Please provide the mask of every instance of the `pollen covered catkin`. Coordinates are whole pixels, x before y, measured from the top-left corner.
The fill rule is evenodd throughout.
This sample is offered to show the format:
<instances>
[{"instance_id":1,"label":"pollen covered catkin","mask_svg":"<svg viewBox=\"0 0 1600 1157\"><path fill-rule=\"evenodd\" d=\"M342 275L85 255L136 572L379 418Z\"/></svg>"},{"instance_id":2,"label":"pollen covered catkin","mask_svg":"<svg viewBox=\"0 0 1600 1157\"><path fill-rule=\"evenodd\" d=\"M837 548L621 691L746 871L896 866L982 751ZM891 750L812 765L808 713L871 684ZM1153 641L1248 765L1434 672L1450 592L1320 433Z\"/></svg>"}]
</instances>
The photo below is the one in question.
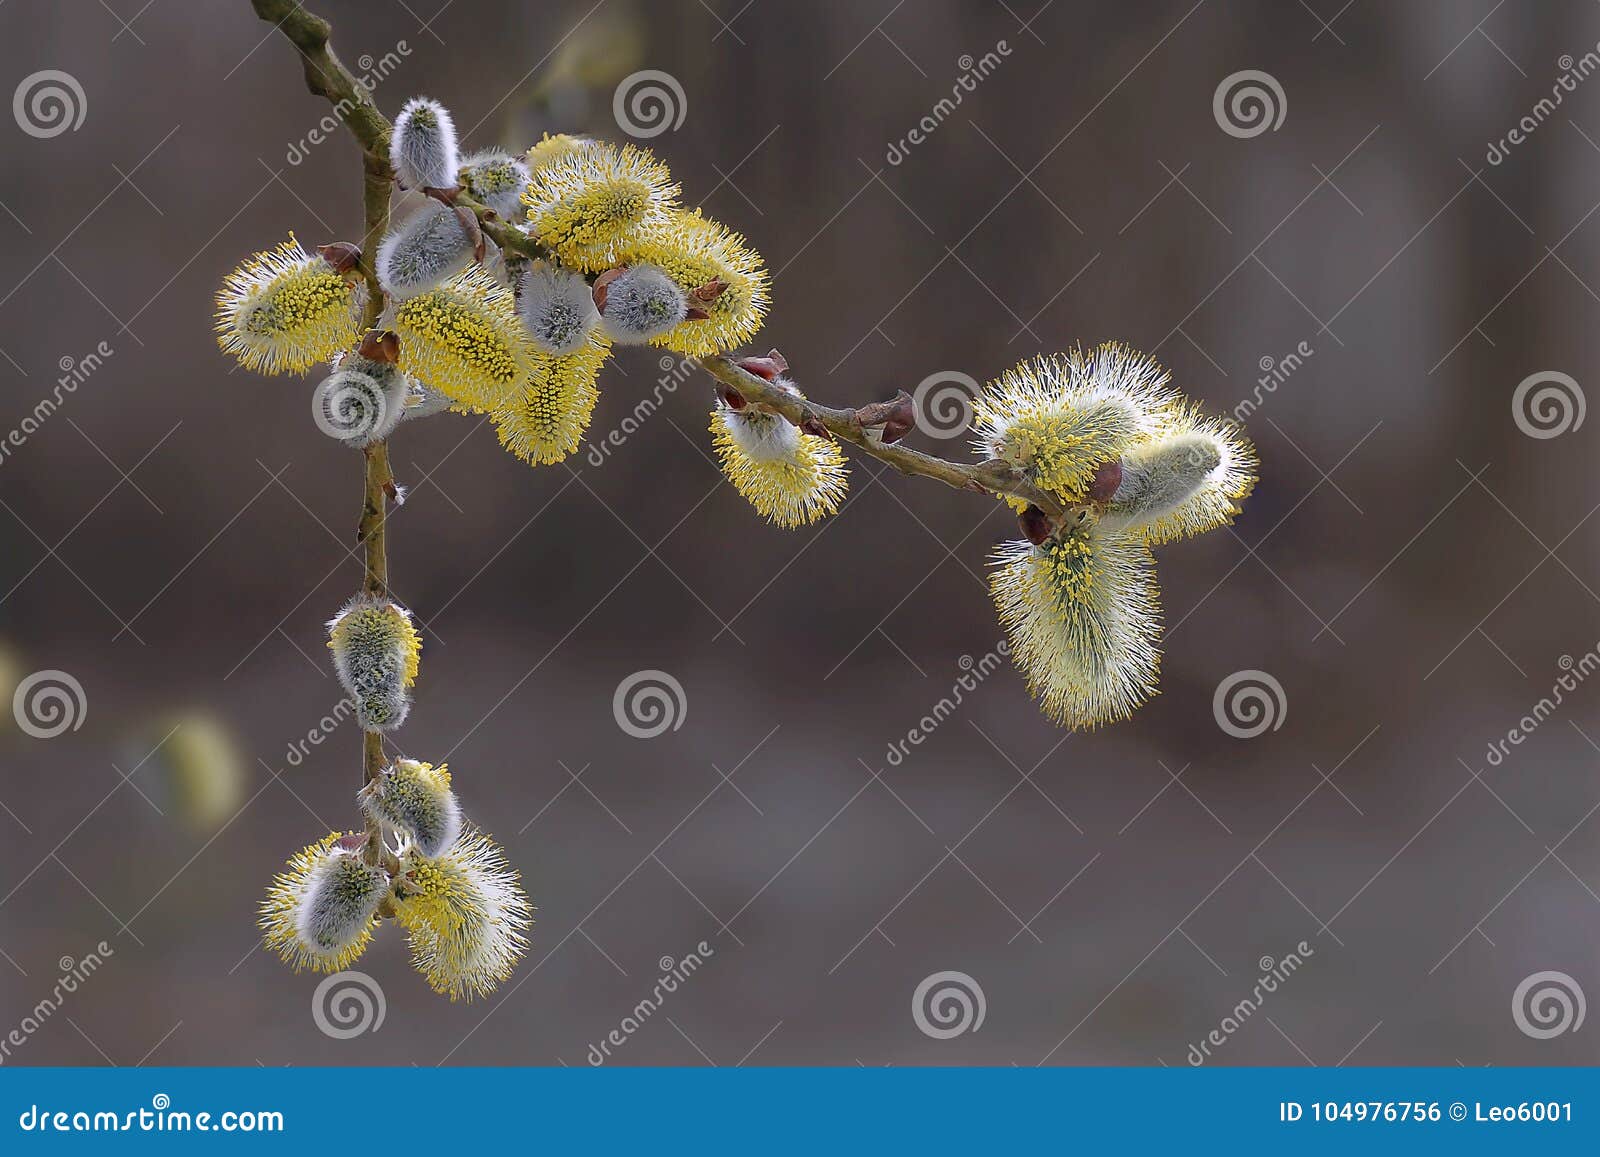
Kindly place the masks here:
<instances>
[{"instance_id":1,"label":"pollen covered catkin","mask_svg":"<svg viewBox=\"0 0 1600 1157\"><path fill-rule=\"evenodd\" d=\"M216 298L215 330L220 348L245 367L266 374L299 373L356 343L359 333L359 313L365 296L358 286L321 257L307 253L291 233L289 239L272 250L256 254L228 275Z\"/></svg>"},{"instance_id":2,"label":"pollen covered catkin","mask_svg":"<svg viewBox=\"0 0 1600 1157\"><path fill-rule=\"evenodd\" d=\"M390 160L401 187L408 189L439 188L454 188L459 164L456 129L449 113L438 101L417 96L406 102L394 123L390 145Z\"/></svg>"},{"instance_id":3,"label":"pollen covered catkin","mask_svg":"<svg viewBox=\"0 0 1600 1157\"><path fill-rule=\"evenodd\" d=\"M501 847L476 830L464 832L441 856L429 858L413 850L404 856L395 913L407 931L414 965L434 990L455 1000L488 994L508 976L527 947L526 934L532 922L532 909L521 887L518 873L508 867Z\"/></svg>"},{"instance_id":4,"label":"pollen covered catkin","mask_svg":"<svg viewBox=\"0 0 1600 1157\"><path fill-rule=\"evenodd\" d=\"M356 718L366 731L392 731L402 726L411 706L410 692L419 670L421 642L407 611L389 600L365 593L354 598L329 624L329 646L340 683L355 702Z\"/></svg>"},{"instance_id":5,"label":"pollen covered catkin","mask_svg":"<svg viewBox=\"0 0 1600 1157\"><path fill-rule=\"evenodd\" d=\"M379 776L358 793L359 802L368 816L385 824L406 837L423 856L437 857L455 841L460 832L462 820L460 806L451 788L449 771L445 765L434 766L423 762L401 759L380 772Z\"/></svg>"},{"instance_id":6,"label":"pollen covered catkin","mask_svg":"<svg viewBox=\"0 0 1600 1157\"><path fill-rule=\"evenodd\" d=\"M1003 543L995 552L990 586L1008 637L1012 656L1047 715L1068 728L1092 727L1125 718L1156 691L1159 661L1160 606L1152 556L1138 535L1106 533L1091 523L1078 525L1036 546L1024 541Z\"/></svg>"},{"instance_id":7,"label":"pollen covered catkin","mask_svg":"<svg viewBox=\"0 0 1600 1157\"><path fill-rule=\"evenodd\" d=\"M757 511L781 527L794 528L811 523L836 512L847 490L847 470L843 453L833 440L804 434L780 415L751 409L733 410L720 401L711 416L710 427L716 452L726 478ZM775 384L781 387L788 383L780 377Z\"/></svg>"}]
</instances>

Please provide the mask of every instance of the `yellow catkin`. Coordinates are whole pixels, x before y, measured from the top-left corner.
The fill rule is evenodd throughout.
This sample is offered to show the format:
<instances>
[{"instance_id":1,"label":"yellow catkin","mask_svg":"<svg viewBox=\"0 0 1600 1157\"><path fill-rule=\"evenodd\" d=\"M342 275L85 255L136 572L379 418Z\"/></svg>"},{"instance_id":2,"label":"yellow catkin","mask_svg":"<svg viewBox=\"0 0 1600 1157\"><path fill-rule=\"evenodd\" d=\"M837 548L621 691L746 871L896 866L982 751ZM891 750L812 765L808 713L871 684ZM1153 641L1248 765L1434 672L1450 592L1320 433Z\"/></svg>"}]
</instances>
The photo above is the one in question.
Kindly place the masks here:
<instances>
[{"instance_id":1,"label":"yellow catkin","mask_svg":"<svg viewBox=\"0 0 1600 1157\"><path fill-rule=\"evenodd\" d=\"M502 446L533 465L555 464L571 455L578 447L589 424L598 398L597 377L610 352L609 342L600 334L592 334L584 347L569 355L554 355L535 350L533 370L522 393L496 407L491 413Z\"/></svg>"},{"instance_id":2,"label":"yellow catkin","mask_svg":"<svg viewBox=\"0 0 1600 1157\"><path fill-rule=\"evenodd\" d=\"M661 223L676 206L679 190L666 167L648 151L630 145L619 148L600 142L592 142L551 157L536 166L523 199L533 239L554 252L566 266L584 272L598 272L617 265L620 255L636 242L644 230Z\"/></svg>"},{"instance_id":3,"label":"yellow catkin","mask_svg":"<svg viewBox=\"0 0 1600 1157\"><path fill-rule=\"evenodd\" d=\"M308 254L292 235L273 250L258 253L228 275L216 297L215 329L220 348L248 368L268 374L300 373L354 344L359 336L358 320L361 292L319 256Z\"/></svg>"},{"instance_id":4,"label":"yellow catkin","mask_svg":"<svg viewBox=\"0 0 1600 1157\"><path fill-rule=\"evenodd\" d=\"M719 405L711 414L710 425L714 446L724 473L738 492L761 514L783 528L797 528L837 512L847 490L847 469L843 452L833 440L803 434L783 418L772 414L731 410Z\"/></svg>"},{"instance_id":5,"label":"yellow catkin","mask_svg":"<svg viewBox=\"0 0 1600 1157\"><path fill-rule=\"evenodd\" d=\"M438 287L399 303L395 308L395 328L401 339L400 368L458 403L471 408L488 410L507 398L527 379L532 367L532 345L516 317L511 292L477 268L470 268Z\"/></svg>"},{"instance_id":6,"label":"yellow catkin","mask_svg":"<svg viewBox=\"0 0 1600 1157\"><path fill-rule=\"evenodd\" d=\"M710 302L691 299L691 304L709 313L709 318L684 322L651 343L690 356L705 356L735 348L750 339L760 328L770 304L770 278L761 256L747 245L743 237L696 211L674 211L664 222L645 231L639 242L622 256L625 261L645 263L659 267L688 294L716 280L727 287Z\"/></svg>"},{"instance_id":7,"label":"yellow catkin","mask_svg":"<svg viewBox=\"0 0 1600 1157\"><path fill-rule=\"evenodd\" d=\"M1152 557L1140 536L1105 534L1090 525L1038 546L1022 541L1002 544L995 552L991 589L1002 624L1007 631L1011 656L1047 715L1068 728L1090 728L1124 718L1158 690L1160 609Z\"/></svg>"}]
</instances>

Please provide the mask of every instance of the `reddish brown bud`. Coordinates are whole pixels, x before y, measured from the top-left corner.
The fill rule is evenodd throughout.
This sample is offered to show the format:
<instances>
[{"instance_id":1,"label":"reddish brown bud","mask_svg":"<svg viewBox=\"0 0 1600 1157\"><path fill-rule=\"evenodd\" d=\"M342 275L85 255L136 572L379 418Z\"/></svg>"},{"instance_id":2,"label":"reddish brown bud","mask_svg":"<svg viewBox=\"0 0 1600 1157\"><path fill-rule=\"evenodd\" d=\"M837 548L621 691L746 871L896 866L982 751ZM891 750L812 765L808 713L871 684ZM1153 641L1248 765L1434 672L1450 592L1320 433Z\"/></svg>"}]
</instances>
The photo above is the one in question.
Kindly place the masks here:
<instances>
[{"instance_id":1,"label":"reddish brown bud","mask_svg":"<svg viewBox=\"0 0 1600 1157\"><path fill-rule=\"evenodd\" d=\"M729 408L735 411L743 410L748 404L746 399L738 391L720 383L717 387L717 393L724 404Z\"/></svg>"},{"instance_id":2,"label":"reddish brown bud","mask_svg":"<svg viewBox=\"0 0 1600 1157\"><path fill-rule=\"evenodd\" d=\"M390 331L371 330L363 337L359 350L361 356L370 360L387 364L397 364L400 352L400 339L397 333Z\"/></svg>"},{"instance_id":3,"label":"reddish brown bud","mask_svg":"<svg viewBox=\"0 0 1600 1157\"><path fill-rule=\"evenodd\" d=\"M1118 459L1103 463L1097 468L1094 478L1089 487L1087 495L1088 500L1098 503L1108 503L1121 485L1123 470L1122 461Z\"/></svg>"},{"instance_id":4,"label":"reddish brown bud","mask_svg":"<svg viewBox=\"0 0 1600 1157\"><path fill-rule=\"evenodd\" d=\"M741 359L736 363L740 368L769 382L773 381L787 369L787 364L780 358L774 358L770 355L766 357L752 357Z\"/></svg>"},{"instance_id":5,"label":"reddish brown bud","mask_svg":"<svg viewBox=\"0 0 1600 1157\"><path fill-rule=\"evenodd\" d=\"M353 852L361 850L369 839L369 833L365 832L344 835L334 845L344 851Z\"/></svg>"},{"instance_id":6,"label":"reddish brown bud","mask_svg":"<svg viewBox=\"0 0 1600 1157\"><path fill-rule=\"evenodd\" d=\"M705 310L691 306L686 310L685 319L687 321L708 320L710 316Z\"/></svg>"},{"instance_id":7,"label":"reddish brown bud","mask_svg":"<svg viewBox=\"0 0 1600 1157\"><path fill-rule=\"evenodd\" d=\"M622 275L626 270L627 266L621 266L602 272L593 282L592 291L595 306L598 311L604 312L607 297L607 289L610 283Z\"/></svg>"},{"instance_id":8,"label":"reddish brown bud","mask_svg":"<svg viewBox=\"0 0 1600 1157\"><path fill-rule=\"evenodd\" d=\"M1036 505L1029 504L1017 517L1022 534L1034 546L1042 545L1053 533L1054 527L1048 515Z\"/></svg>"},{"instance_id":9,"label":"reddish brown bud","mask_svg":"<svg viewBox=\"0 0 1600 1157\"><path fill-rule=\"evenodd\" d=\"M833 436L828 430L821 420L814 412L808 410L803 413L799 428L806 434L817 437L832 440Z\"/></svg>"},{"instance_id":10,"label":"reddish brown bud","mask_svg":"<svg viewBox=\"0 0 1600 1157\"><path fill-rule=\"evenodd\" d=\"M317 246L317 253L336 271L342 273L350 271L358 266L362 255L361 249L354 244L347 242L336 242Z\"/></svg>"},{"instance_id":11,"label":"reddish brown bud","mask_svg":"<svg viewBox=\"0 0 1600 1157\"><path fill-rule=\"evenodd\" d=\"M729 287L729 283L723 281L715 277L713 280L693 290L691 296L696 300L709 303L715 300Z\"/></svg>"},{"instance_id":12,"label":"reddish brown bud","mask_svg":"<svg viewBox=\"0 0 1600 1157\"><path fill-rule=\"evenodd\" d=\"M881 428L881 440L883 444L893 444L905 436L915 424L915 410L912 396L901 389L893 398L859 408L855 414L856 420L865 428Z\"/></svg>"}]
</instances>

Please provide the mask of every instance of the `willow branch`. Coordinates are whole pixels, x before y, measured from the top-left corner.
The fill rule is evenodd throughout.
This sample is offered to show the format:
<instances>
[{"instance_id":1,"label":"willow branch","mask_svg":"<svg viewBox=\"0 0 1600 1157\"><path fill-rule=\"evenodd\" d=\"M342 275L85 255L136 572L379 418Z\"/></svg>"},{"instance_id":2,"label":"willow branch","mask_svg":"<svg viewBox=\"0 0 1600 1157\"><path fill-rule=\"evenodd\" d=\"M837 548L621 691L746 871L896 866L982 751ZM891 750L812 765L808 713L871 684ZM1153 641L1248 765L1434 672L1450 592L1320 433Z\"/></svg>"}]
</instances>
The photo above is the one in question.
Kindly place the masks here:
<instances>
[{"instance_id":1,"label":"willow branch","mask_svg":"<svg viewBox=\"0 0 1600 1157\"><path fill-rule=\"evenodd\" d=\"M388 155L391 127L363 85L341 64L330 43L331 26L290 0L251 0L258 17L274 24L296 46L302 58L306 82L311 92L326 97L363 148L364 254L373 255L389 225L390 196L393 174ZM387 501L394 484L386 442L378 441L363 450L364 495L357 536L363 547L364 591L382 597L388 594L388 566L386 544ZM363 326L373 328L382 312L384 298L370 256L363 256L361 267L367 286ZM387 763L381 733L363 730L363 784L375 781ZM376 863L385 851L378 821L368 819L365 855L368 863Z\"/></svg>"}]
</instances>

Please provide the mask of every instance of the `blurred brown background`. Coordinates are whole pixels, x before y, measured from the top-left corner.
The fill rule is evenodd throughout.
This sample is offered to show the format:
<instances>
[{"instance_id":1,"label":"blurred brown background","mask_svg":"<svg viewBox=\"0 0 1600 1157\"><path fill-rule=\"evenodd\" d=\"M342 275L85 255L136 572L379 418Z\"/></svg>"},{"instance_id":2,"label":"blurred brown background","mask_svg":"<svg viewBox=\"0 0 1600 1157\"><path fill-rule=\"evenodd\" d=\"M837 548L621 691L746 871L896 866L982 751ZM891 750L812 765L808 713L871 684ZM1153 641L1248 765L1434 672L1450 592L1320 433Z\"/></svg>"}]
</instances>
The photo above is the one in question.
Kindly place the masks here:
<instances>
[{"instance_id":1,"label":"blurred brown background","mask_svg":"<svg viewBox=\"0 0 1600 1157\"><path fill-rule=\"evenodd\" d=\"M1263 965L1308 944L1304 965L1213 1053L1224 1064L1577 1064L1600 1060L1594 1025L1539 1040L1518 1029L1513 991L1543 970L1599 997L1600 685L1580 687L1496 767L1485 755L1599 639L1594 421L1530 438L1512 415L1517 383L1547 370L1590 385L1599 305L1600 80L1579 80L1547 116L1533 109L1600 39L1590 3L1021 3L554 3L320 0L347 62L398 54L375 97L390 116L415 92L443 99L474 146L523 147L548 129L617 137L612 92L635 70L664 70L683 88L684 123L650 140L695 203L744 232L775 271L775 307L757 346L779 345L818 399L863 402L947 370L986 380L1031 353L1119 338L1161 358L1188 392L1221 412L1256 394L1264 360L1312 350L1247 420L1265 465L1238 526L1158 552L1168 620L1162 695L1126 723L1064 739L1006 666L896 766L885 755L1001 637L984 585L985 554L1015 526L994 504L857 462L848 506L823 526L788 534L761 523L707 460L707 382L690 380L608 459L533 470L500 451L488 426L453 415L402 428L392 449L413 498L391 521L393 585L425 624L425 662L404 750L450 763L469 814L504 842L540 910L532 950L511 982L489 1000L454 1006L426 991L393 928L359 964L386 994L382 1031L332 1040L310 1015L314 986L255 947L254 905L288 853L355 816L359 739L348 723L295 767L288 752L337 701L321 625L355 588L359 461L312 426L310 381L236 372L210 336L213 291L237 260L294 230L309 243L359 234L358 156L348 139L307 140L329 109L305 91L293 52L246 3L12 1L0 10L6 86L53 68L82 86L83 124L48 138L3 125L0 427L15 428L99 342L113 351L0 466L0 629L18 676L59 669L84 687L82 727L48 740L0 731L0 1035L52 993L60 959L114 951L6 1063L577 1064L702 939L714 954L614 1056L624 1064L1176 1064L1251 993ZM173 724L200 711L235 735L244 780L221 814L188 825ZM639 669L668 671L685 689L682 727L644 741L617 726L612 694ZM920 981L946 969L970 975L986 998L982 1028L938 1040L919 1030L910 1005ZM1285 94L1282 125L1248 138L1222 131L1212 94L1239 70L1268 72ZM1218 684L1251 669L1270 673L1285 693L1276 730L1235 739L1213 717ZM608 369L591 436L615 429L662 374L651 351ZM896 165L886 155L1000 41L1009 53ZM1491 166L1487 148L1535 114L1536 129ZM914 444L964 456L963 439Z\"/></svg>"}]
</instances>

